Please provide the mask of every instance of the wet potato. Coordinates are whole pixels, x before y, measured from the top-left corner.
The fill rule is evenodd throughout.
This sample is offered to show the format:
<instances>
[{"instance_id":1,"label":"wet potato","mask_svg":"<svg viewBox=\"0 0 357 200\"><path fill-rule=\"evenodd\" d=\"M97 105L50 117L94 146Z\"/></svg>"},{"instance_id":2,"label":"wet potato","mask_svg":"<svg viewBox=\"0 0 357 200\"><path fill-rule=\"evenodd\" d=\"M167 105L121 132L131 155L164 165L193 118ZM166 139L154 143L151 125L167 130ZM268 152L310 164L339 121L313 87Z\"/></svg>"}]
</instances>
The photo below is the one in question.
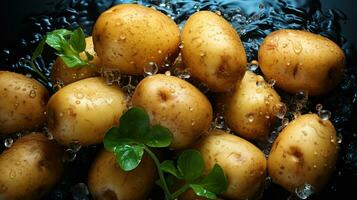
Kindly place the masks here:
<instances>
[{"instance_id":1,"label":"wet potato","mask_svg":"<svg viewBox=\"0 0 357 200\"><path fill-rule=\"evenodd\" d=\"M0 136L26 130L32 130L41 127L45 121L46 104L48 99L48 92L46 88L38 82L21 74L5 71L0 71Z\"/></svg>"},{"instance_id":2,"label":"wet potato","mask_svg":"<svg viewBox=\"0 0 357 200\"><path fill-rule=\"evenodd\" d=\"M118 121L123 112L126 111L127 107L126 97L122 91L118 86L109 86L104 79L99 77L97 78L87 78L68 85L61 89L51 97L48 103L48 127L49 131L60 144L67 145L74 141L78 141L81 145L87 145L101 143L105 133L109 128L118 123Z\"/></svg>"},{"instance_id":3,"label":"wet potato","mask_svg":"<svg viewBox=\"0 0 357 200\"><path fill-rule=\"evenodd\" d=\"M226 99L225 118L229 127L241 136L247 139L260 140L264 140L270 131L270 126L276 118L275 116L277 111L282 104L280 100L280 97L272 87L265 81L263 77L255 74L253 72L247 71L241 82L237 82L235 89Z\"/></svg>"},{"instance_id":4,"label":"wet potato","mask_svg":"<svg viewBox=\"0 0 357 200\"><path fill-rule=\"evenodd\" d=\"M116 5L100 15L95 24L93 31L93 36L94 48L101 60L104 68L120 70L123 74L136 75L142 75L146 66L151 62L156 63L159 67L167 63L171 63L176 57L179 51L180 33L178 27L173 20L159 11L139 5L130 4Z\"/></svg>"},{"instance_id":5,"label":"wet potato","mask_svg":"<svg viewBox=\"0 0 357 200\"><path fill-rule=\"evenodd\" d=\"M228 190L220 195L226 199L238 200L245 199L253 199L258 197L262 191L262 187L266 177L266 159L264 154L255 146L249 142L237 136L219 130L215 130L208 133L199 143L196 147L201 152L205 162L205 168L207 172L212 169L215 163L219 164L223 169L228 180Z\"/></svg>"},{"instance_id":6,"label":"wet potato","mask_svg":"<svg viewBox=\"0 0 357 200\"><path fill-rule=\"evenodd\" d=\"M113 199L122 200L139 200L146 199L155 183L157 176L156 167L152 159L145 155L144 155L143 159L139 165L135 170L128 172L123 171L117 164L114 154L106 151L103 149L97 158L92 165L89 173L88 184L90 191L93 196L95 200L109 200Z\"/></svg>"},{"instance_id":7,"label":"wet potato","mask_svg":"<svg viewBox=\"0 0 357 200\"><path fill-rule=\"evenodd\" d=\"M212 12L206 11L201 11L192 15L187 21L182 32L182 36L181 38L183 46L181 51L182 55L182 59L185 65L190 70L191 75L207 85L213 92L223 92L228 91L233 87L235 83L243 77L247 62L244 48L238 34L224 18Z\"/></svg>"},{"instance_id":8,"label":"wet potato","mask_svg":"<svg viewBox=\"0 0 357 200\"><path fill-rule=\"evenodd\" d=\"M59 84L64 86L76 81L91 77L99 76L100 67L101 67L100 61L99 57L95 54L92 38L91 36L85 39L86 43L86 51L93 56L93 60L89 63L93 65L94 66L88 67L89 66L84 66L72 68L68 68L61 59L61 58L58 57L53 65L51 73L51 80L53 85L57 85ZM86 57L84 53L80 53L81 58L85 59Z\"/></svg>"},{"instance_id":9,"label":"wet potato","mask_svg":"<svg viewBox=\"0 0 357 200\"><path fill-rule=\"evenodd\" d=\"M32 133L17 140L10 149L5 150L0 156L0 199L9 200L33 200L40 199L50 191L60 179L63 167L62 160L62 151L57 144L53 141L48 140L48 138L42 134L38 133Z\"/></svg>"},{"instance_id":10,"label":"wet potato","mask_svg":"<svg viewBox=\"0 0 357 200\"><path fill-rule=\"evenodd\" d=\"M168 128L173 134L173 141L171 145L172 148L179 149L187 148L195 142L201 134L208 131L212 118L212 106L204 94L188 82L173 76L168 76L160 74L147 77L138 84L132 98L133 105L144 108L148 112L152 124L160 124Z\"/></svg>"},{"instance_id":11,"label":"wet potato","mask_svg":"<svg viewBox=\"0 0 357 200\"><path fill-rule=\"evenodd\" d=\"M268 168L269 174L274 182L280 185L289 191L294 192L296 188L303 186L304 184L308 184L312 185L315 192L321 190L326 184L329 179L331 174L335 168L335 164L338 156L338 145L336 139L336 132L334 127L330 121L320 119L318 115L314 114L305 114L290 122L282 131L274 143L268 158Z\"/></svg>"},{"instance_id":12,"label":"wet potato","mask_svg":"<svg viewBox=\"0 0 357 200\"><path fill-rule=\"evenodd\" d=\"M279 30L271 33L265 38L259 49L258 56L261 69L266 78L276 80L276 85L287 92L292 93L296 93L300 91L304 91L313 96L322 95L327 93L337 85L341 79L343 74L345 61L345 56L341 48L332 41L322 36L308 32L299 30Z\"/></svg>"}]
</instances>

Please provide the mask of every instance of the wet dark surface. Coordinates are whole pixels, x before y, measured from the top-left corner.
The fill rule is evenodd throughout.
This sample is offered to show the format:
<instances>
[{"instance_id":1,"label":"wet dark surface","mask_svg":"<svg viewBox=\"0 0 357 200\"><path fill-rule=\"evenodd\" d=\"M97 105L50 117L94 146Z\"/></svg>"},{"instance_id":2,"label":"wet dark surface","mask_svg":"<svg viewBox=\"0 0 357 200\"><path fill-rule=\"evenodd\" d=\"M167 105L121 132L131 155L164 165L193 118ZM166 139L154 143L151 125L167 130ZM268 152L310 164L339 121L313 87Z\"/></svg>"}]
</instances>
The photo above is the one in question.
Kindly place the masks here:
<instances>
[{"instance_id":1,"label":"wet dark surface","mask_svg":"<svg viewBox=\"0 0 357 200\"><path fill-rule=\"evenodd\" d=\"M355 195L357 192L354 184L347 184L357 180L357 132L356 128L357 116L356 108L357 100L357 67L355 52L347 39L341 35L340 23L347 18L339 10L332 10L322 13L320 1L310 0L301 1L295 0L282 1L268 0L230 0L202 1L182 0L166 1L152 0L150 1L138 1L142 4L153 6L157 9L171 16L178 24L182 24L190 15L198 10L210 10L218 12L231 23L239 33L244 44L249 61L256 59L258 47L266 35L275 30L282 29L304 29L330 38L342 47L347 57L347 67L344 79L338 87L329 94L323 97L309 98L302 112L315 111L315 104L320 103L332 113L332 120L338 132L342 137L340 156L336 170L330 182L323 191L312 196L311 199L343 199L348 195ZM23 32L19 35L15 35L6 43L0 44L0 69L31 74L51 89L51 85L40 79L21 58L28 58L35 47L45 33L57 28L65 28L72 29L78 26L83 27L88 35L90 35L93 24L100 13L115 4L132 2L133 1L85 0L74 0L70 1L60 1L55 5L49 1L43 1L44 10L43 14L35 15L29 18L26 22L27 26L23 27ZM74 162L69 162L63 179L45 199L57 200L72 199L92 199L80 183L86 183L88 169L99 147L95 146L81 149ZM268 184L263 199L280 199L295 198L276 185ZM54 57L49 49L42 58L38 59L37 63L48 77ZM298 97L285 94L279 91L287 102L295 103ZM160 193L154 192L154 199L159 199ZM287 114L292 118L292 112ZM294 111L293 107L289 110Z\"/></svg>"}]
</instances>

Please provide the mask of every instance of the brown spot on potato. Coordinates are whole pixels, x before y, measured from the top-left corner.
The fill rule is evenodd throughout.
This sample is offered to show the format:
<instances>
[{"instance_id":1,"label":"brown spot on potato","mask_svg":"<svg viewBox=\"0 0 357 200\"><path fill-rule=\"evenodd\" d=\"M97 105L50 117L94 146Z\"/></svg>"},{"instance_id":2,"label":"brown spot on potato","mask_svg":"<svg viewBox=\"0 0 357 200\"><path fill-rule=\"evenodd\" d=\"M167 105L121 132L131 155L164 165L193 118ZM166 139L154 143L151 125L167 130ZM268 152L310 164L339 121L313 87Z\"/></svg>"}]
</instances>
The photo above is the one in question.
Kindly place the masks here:
<instances>
[{"instance_id":1,"label":"brown spot on potato","mask_svg":"<svg viewBox=\"0 0 357 200\"><path fill-rule=\"evenodd\" d=\"M164 91L160 90L158 93L159 96L161 100L165 102L166 101L168 100L169 96L166 91Z\"/></svg>"},{"instance_id":2,"label":"brown spot on potato","mask_svg":"<svg viewBox=\"0 0 357 200\"><path fill-rule=\"evenodd\" d=\"M295 66L293 70L293 77L295 78L298 72L298 66Z\"/></svg>"},{"instance_id":3,"label":"brown spot on potato","mask_svg":"<svg viewBox=\"0 0 357 200\"><path fill-rule=\"evenodd\" d=\"M289 154L291 155L294 162L296 162L298 166L302 167L304 164L304 157L303 153L302 153L300 148L296 146L291 146L289 150Z\"/></svg>"},{"instance_id":4,"label":"brown spot on potato","mask_svg":"<svg viewBox=\"0 0 357 200\"><path fill-rule=\"evenodd\" d=\"M115 192L111 191L113 190L107 189L107 191L106 189L100 197L98 197L98 199L109 200L118 200L117 196L116 196Z\"/></svg>"}]
</instances>

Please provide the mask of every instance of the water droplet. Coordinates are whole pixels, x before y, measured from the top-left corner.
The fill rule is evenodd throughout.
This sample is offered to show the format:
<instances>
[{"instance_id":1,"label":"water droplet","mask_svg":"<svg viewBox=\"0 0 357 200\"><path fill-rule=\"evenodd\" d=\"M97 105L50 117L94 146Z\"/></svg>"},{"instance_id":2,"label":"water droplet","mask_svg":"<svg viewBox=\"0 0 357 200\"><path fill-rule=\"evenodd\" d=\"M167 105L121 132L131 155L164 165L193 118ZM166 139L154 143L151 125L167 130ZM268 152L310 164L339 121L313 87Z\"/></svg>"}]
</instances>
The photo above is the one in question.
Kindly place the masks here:
<instances>
[{"instance_id":1,"label":"water droplet","mask_svg":"<svg viewBox=\"0 0 357 200\"><path fill-rule=\"evenodd\" d=\"M247 64L247 69L250 71L254 72L258 69L259 65L258 67L258 62L255 60L253 60L253 61Z\"/></svg>"},{"instance_id":2,"label":"water droplet","mask_svg":"<svg viewBox=\"0 0 357 200\"><path fill-rule=\"evenodd\" d=\"M298 101L301 101L309 99L308 98L308 92L304 91L300 91L296 93L295 96Z\"/></svg>"},{"instance_id":3,"label":"water droplet","mask_svg":"<svg viewBox=\"0 0 357 200\"><path fill-rule=\"evenodd\" d=\"M293 49L296 54L300 54L301 53L303 48L300 42L293 42Z\"/></svg>"},{"instance_id":4,"label":"water droplet","mask_svg":"<svg viewBox=\"0 0 357 200\"><path fill-rule=\"evenodd\" d=\"M63 81L59 80L57 80L55 84L54 83L53 88L57 91L61 89L61 88L65 86L64 85Z\"/></svg>"},{"instance_id":5,"label":"water droplet","mask_svg":"<svg viewBox=\"0 0 357 200\"><path fill-rule=\"evenodd\" d=\"M166 71L165 74L167 76L171 76L171 72L170 71Z\"/></svg>"},{"instance_id":6,"label":"water droplet","mask_svg":"<svg viewBox=\"0 0 357 200\"><path fill-rule=\"evenodd\" d=\"M331 112L327 110L320 110L318 113L319 117L323 120L329 120L331 116Z\"/></svg>"},{"instance_id":7,"label":"water droplet","mask_svg":"<svg viewBox=\"0 0 357 200\"><path fill-rule=\"evenodd\" d=\"M183 42L179 44L179 48L182 49L184 48L184 46Z\"/></svg>"},{"instance_id":8,"label":"water droplet","mask_svg":"<svg viewBox=\"0 0 357 200\"><path fill-rule=\"evenodd\" d=\"M78 100L75 101L76 104L80 104L81 102Z\"/></svg>"},{"instance_id":9,"label":"water droplet","mask_svg":"<svg viewBox=\"0 0 357 200\"><path fill-rule=\"evenodd\" d=\"M72 141L68 146L70 147L68 148L74 151L72 152L78 152L81 148L82 147L79 141L77 140Z\"/></svg>"},{"instance_id":10,"label":"water droplet","mask_svg":"<svg viewBox=\"0 0 357 200\"><path fill-rule=\"evenodd\" d=\"M343 137L342 134L338 133L340 134L337 134L337 139L336 137L337 140L338 145L339 144L343 143L342 142Z\"/></svg>"},{"instance_id":11,"label":"water droplet","mask_svg":"<svg viewBox=\"0 0 357 200\"><path fill-rule=\"evenodd\" d=\"M192 112L193 110L193 108L191 107L189 107L189 111Z\"/></svg>"},{"instance_id":12,"label":"water droplet","mask_svg":"<svg viewBox=\"0 0 357 200\"><path fill-rule=\"evenodd\" d=\"M64 115L63 111L62 113L61 111L59 114L60 117L63 117Z\"/></svg>"},{"instance_id":13,"label":"water droplet","mask_svg":"<svg viewBox=\"0 0 357 200\"><path fill-rule=\"evenodd\" d=\"M220 16L222 15L221 11L218 10L214 12L216 13L216 14Z\"/></svg>"},{"instance_id":14,"label":"water droplet","mask_svg":"<svg viewBox=\"0 0 357 200\"><path fill-rule=\"evenodd\" d=\"M145 77L149 76L154 75L158 72L158 67L156 63L154 62L149 62L144 68L144 75Z\"/></svg>"},{"instance_id":15,"label":"water droplet","mask_svg":"<svg viewBox=\"0 0 357 200\"><path fill-rule=\"evenodd\" d=\"M314 191L313 186L307 183L303 184L305 185L300 186L295 189L295 194L301 199L306 199L314 193Z\"/></svg>"},{"instance_id":16,"label":"water droplet","mask_svg":"<svg viewBox=\"0 0 357 200\"><path fill-rule=\"evenodd\" d=\"M217 115L214 120L212 125L213 129L224 129L225 125L225 121L223 116L221 115Z\"/></svg>"},{"instance_id":17,"label":"water droplet","mask_svg":"<svg viewBox=\"0 0 357 200\"><path fill-rule=\"evenodd\" d=\"M195 121L191 121L191 126L194 126L195 125Z\"/></svg>"},{"instance_id":18,"label":"water droplet","mask_svg":"<svg viewBox=\"0 0 357 200\"><path fill-rule=\"evenodd\" d=\"M185 69L176 68L174 71L175 76L179 77L177 78L185 79L189 79L191 75L190 74L189 68L188 70L187 68Z\"/></svg>"},{"instance_id":19,"label":"water droplet","mask_svg":"<svg viewBox=\"0 0 357 200\"><path fill-rule=\"evenodd\" d=\"M294 119L295 119L301 116L301 113L298 111L294 112L293 111L293 115Z\"/></svg>"},{"instance_id":20,"label":"water droplet","mask_svg":"<svg viewBox=\"0 0 357 200\"><path fill-rule=\"evenodd\" d=\"M71 162L75 160L76 156L76 152L69 148L70 149L66 149L66 151L64 153L63 158L62 158L64 162Z\"/></svg>"},{"instance_id":21,"label":"water droplet","mask_svg":"<svg viewBox=\"0 0 357 200\"><path fill-rule=\"evenodd\" d=\"M276 81L277 80L271 79L269 80L267 81L269 82L267 82L270 87L273 87L275 85Z\"/></svg>"},{"instance_id":22,"label":"water droplet","mask_svg":"<svg viewBox=\"0 0 357 200\"><path fill-rule=\"evenodd\" d=\"M121 35L120 38L120 40L125 40L126 39L125 35Z\"/></svg>"},{"instance_id":23,"label":"water droplet","mask_svg":"<svg viewBox=\"0 0 357 200\"><path fill-rule=\"evenodd\" d=\"M318 112L321 111L323 109L323 105L321 104L317 104L315 108L317 112L318 110Z\"/></svg>"},{"instance_id":24,"label":"water droplet","mask_svg":"<svg viewBox=\"0 0 357 200\"><path fill-rule=\"evenodd\" d=\"M12 146L13 142L14 142L12 138L6 138L4 141L4 145L6 148L10 148Z\"/></svg>"},{"instance_id":25,"label":"water droplet","mask_svg":"<svg viewBox=\"0 0 357 200\"><path fill-rule=\"evenodd\" d=\"M35 98L36 96L36 91L35 90L31 90L29 94L30 98Z\"/></svg>"},{"instance_id":26,"label":"water droplet","mask_svg":"<svg viewBox=\"0 0 357 200\"><path fill-rule=\"evenodd\" d=\"M252 123L254 120L254 115L252 114L248 114L247 117L249 122Z\"/></svg>"},{"instance_id":27,"label":"water droplet","mask_svg":"<svg viewBox=\"0 0 357 200\"><path fill-rule=\"evenodd\" d=\"M201 52L200 55L200 57L204 57L206 54L203 52Z\"/></svg>"},{"instance_id":28,"label":"water droplet","mask_svg":"<svg viewBox=\"0 0 357 200\"><path fill-rule=\"evenodd\" d=\"M162 50L158 50L158 54L162 54Z\"/></svg>"},{"instance_id":29,"label":"water droplet","mask_svg":"<svg viewBox=\"0 0 357 200\"><path fill-rule=\"evenodd\" d=\"M275 116L279 118L279 119L283 119L287 111L287 108L285 104L283 103L276 103L278 104L274 105L273 110L275 114Z\"/></svg>"},{"instance_id":30,"label":"water droplet","mask_svg":"<svg viewBox=\"0 0 357 200\"><path fill-rule=\"evenodd\" d=\"M11 179L14 179L16 176L16 171L12 170L11 169L9 175Z\"/></svg>"},{"instance_id":31,"label":"water droplet","mask_svg":"<svg viewBox=\"0 0 357 200\"><path fill-rule=\"evenodd\" d=\"M119 70L115 69L105 69L101 72L101 76L105 78L106 80L107 85L114 85L112 84L117 83L119 86L121 77L121 72Z\"/></svg>"},{"instance_id":32,"label":"water droplet","mask_svg":"<svg viewBox=\"0 0 357 200\"><path fill-rule=\"evenodd\" d=\"M289 122L289 119L287 118L283 118L282 121L283 122L281 122L283 127L287 126Z\"/></svg>"}]
</instances>

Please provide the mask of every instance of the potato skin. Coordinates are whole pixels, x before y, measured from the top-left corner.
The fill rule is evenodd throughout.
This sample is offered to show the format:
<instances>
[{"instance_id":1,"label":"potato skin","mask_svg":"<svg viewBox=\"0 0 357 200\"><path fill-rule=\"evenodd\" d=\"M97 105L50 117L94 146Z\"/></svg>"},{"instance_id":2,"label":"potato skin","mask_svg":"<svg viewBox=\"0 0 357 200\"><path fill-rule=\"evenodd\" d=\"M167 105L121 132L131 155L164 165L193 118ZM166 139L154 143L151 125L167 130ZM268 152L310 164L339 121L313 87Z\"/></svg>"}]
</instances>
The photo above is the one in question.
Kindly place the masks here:
<instances>
[{"instance_id":1,"label":"potato skin","mask_svg":"<svg viewBox=\"0 0 357 200\"><path fill-rule=\"evenodd\" d=\"M123 74L138 75L142 75L144 71L144 67L150 62L155 62L159 67L168 62L174 61L179 51L180 33L178 27L173 20L159 11L139 5L131 4L121 4L113 7L101 14L95 24L93 31L93 36L94 48L103 63L103 67L111 69L119 69Z\"/></svg>"},{"instance_id":2,"label":"potato skin","mask_svg":"<svg viewBox=\"0 0 357 200\"><path fill-rule=\"evenodd\" d=\"M190 16L185 25L182 34L182 41L184 45L183 49L181 50L183 62L190 69L191 75L204 83L214 92L221 92L228 91L233 87L237 80L239 80L243 77L247 62L244 48L238 34L225 19L210 11L201 11Z\"/></svg>"},{"instance_id":3,"label":"potato skin","mask_svg":"<svg viewBox=\"0 0 357 200\"><path fill-rule=\"evenodd\" d=\"M138 84L132 98L133 105L144 108L148 112L152 125L159 124L168 128L173 134L173 139L171 147L177 149L181 149L186 148L193 144L198 138L202 134L208 130L212 119L212 107L210 103L203 93L200 92L196 87L185 81L176 77L159 74L147 77Z\"/></svg>"},{"instance_id":4,"label":"potato skin","mask_svg":"<svg viewBox=\"0 0 357 200\"><path fill-rule=\"evenodd\" d=\"M122 114L127 108L127 104L125 95L119 87L107 85L103 78L95 77L81 80L66 86L53 95L50 99L48 105L48 128L56 140L61 144L66 145L76 140L80 142L81 145L87 145L101 143L106 131L115 124L118 124L119 119Z\"/></svg>"},{"instance_id":5,"label":"potato skin","mask_svg":"<svg viewBox=\"0 0 357 200\"><path fill-rule=\"evenodd\" d=\"M95 54L92 38L91 36L85 39L86 43L86 48L85 50L93 56L93 60L90 63L94 65L91 67L86 66L82 67L68 68L60 58L58 57L55 62L52 68L51 75L51 81L53 85L60 83L64 84L62 85L67 85L73 82L87 78L92 77L99 76L100 61L99 57ZM86 58L84 54L79 55L83 58Z\"/></svg>"},{"instance_id":6,"label":"potato skin","mask_svg":"<svg viewBox=\"0 0 357 200\"><path fill-rule=\"evenodd\" d=\"M39 199L49 192L54 185L59 181L63 169L62 162L62 149L53 141L48 140L48 138L42 134L36 133L32 133L32 134L24 136L16 141L11 148L4 151L0 156L0 199L13 200L32 200Z\"/></svg>"},{"instance_id":7,"label":"potato skin","mask_svg":"<svg viewBox=\"0 0 357 200\"><path fill-rule=\"evenodd\" d=\"M229 185L227 191L221 194L221 196L226 199L238 200L245 199L253 199L259 196L266 177L266 160L264 154L259 149L249 142L237 136L218 130L214 130L206 135L196 147L202 154L205 161L206 172L210 171L213 167L215 163L219 164L223 169L228 180Z\"/></svg>"},{"instance_id":8,"label":"potato skin","mask_svg":"<svg viewBox=\"0 0 357 200\"><path fill-rule=\"evenodd\" d=\"M5 71L0 71L0 136L24 130L32 130L41 127L45 121L46 104L48 99L48 92L46 88L38 82L21 74Z\"/></svg>"},{"instance_id":9,"label":"potato skin","mask_svg":"<svg viewBox=\"0 0 357 200\"><path fill-rule=\"evenodd\" d=\"M241 136L247 139L260 140L264 140L269 132L271 123L276 119L275 114L277 105L281 105L280 97L273 88L266 83L262 77L255 74L253 72L247 71L241 82L238 82L230 97L228 97L227 106L225 109L225 116L229 127Z\"/></svg>"},{"instance_id":10,"label":"potato skin","mask_svg":"<svg viewBox=\"0 0 357 200\"><path fill-rule=\"evenodd\" d=\"M143 159L137 168L132 171L128 172L123 171L117 164L114 154L107 151L103 150L99 155L92 165L89 174L88 183L89 189L95 200L107 200L111 199L130 200L139 200L146 199L155 183L155 181L157 178L157 174L156 167L152 159L145 155L144 155Z\"/></svg>"},{"instance_id":11,"label":"potato skin","mask_svg":"<svg viewBox=\"0 0 357 200\"><path fill-rule=\"evenodd\" d=\"M301 186L305 183L312 185L315 191L317 191L324 187L334 169L338 153L338 146L336 142L336 132L334 127L330 121L326 120L322 120L315 114L305 114L292 121L282 131L274 143L268 159L268 171L274 182L280 185L293 193L297 187Z\"/></svg>"},{"instance_id":12,"label":"potato skin","mask_svg":"<svg viewBox=\"0 0 357 200\"><path fill-rule=\"evenodd\" d=\"M265 38L259 49L258 55L260 67L267 78L276 80L276 85L287 92L294 93L301 91L306 91L310 95L314 96L326 94L338 84L343 74L345 61L345 56L341 48L332 41L322 36L308 32L299 30L279 30L271 33Z\"/></svg>"}]
</instances>

